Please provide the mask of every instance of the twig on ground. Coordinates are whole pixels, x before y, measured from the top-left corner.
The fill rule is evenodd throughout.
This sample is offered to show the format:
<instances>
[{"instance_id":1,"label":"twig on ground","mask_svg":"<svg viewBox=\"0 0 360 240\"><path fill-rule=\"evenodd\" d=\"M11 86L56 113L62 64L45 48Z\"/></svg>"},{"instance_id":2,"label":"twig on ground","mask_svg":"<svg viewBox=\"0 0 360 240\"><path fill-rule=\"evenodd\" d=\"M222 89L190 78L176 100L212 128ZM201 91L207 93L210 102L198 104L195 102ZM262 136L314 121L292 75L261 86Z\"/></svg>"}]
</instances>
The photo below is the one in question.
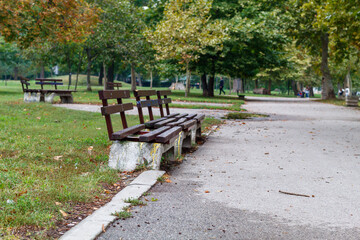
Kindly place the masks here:
<instances>
[{"instance_id":1,"label":"twig on ground","mask_svg":"<svg viewBox=\"0 0 360 240\"><path fill-rule=\"evenodd\" d=\"M279 192L284 194L297 196L306 197L310 197L310 195L300 194L288 192L283 191L279 190Z\"/></svg>"}]
</instances>

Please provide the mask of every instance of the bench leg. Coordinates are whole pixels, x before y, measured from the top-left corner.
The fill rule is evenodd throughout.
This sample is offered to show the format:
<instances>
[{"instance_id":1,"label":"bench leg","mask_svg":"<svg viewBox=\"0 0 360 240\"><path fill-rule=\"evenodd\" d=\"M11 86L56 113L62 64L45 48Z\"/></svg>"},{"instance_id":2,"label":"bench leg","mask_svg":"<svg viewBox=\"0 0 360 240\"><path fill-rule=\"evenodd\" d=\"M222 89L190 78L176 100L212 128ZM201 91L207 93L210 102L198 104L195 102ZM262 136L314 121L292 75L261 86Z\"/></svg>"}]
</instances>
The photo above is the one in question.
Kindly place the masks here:
<instances>
[{"instance_id":1,"label":"bench leg","mask_svg":"<svg viewBox=\"0 0 360 240\"><path fill-rule=\"evenodd\" d=\"M24 102L40 102L40 93L32 92L34 93L29 92L25 92L24 95Z\"/></svg>"},{"instance_id":2,"label":"bench leg","mask_svg":"<svg viewBox=\"0 0 360 240\"><path fill-rule=\"evenodd\" d=\"M122 141L114 141L110 149L109 162L109 167L120 170L125 171L133 171L136 167L140 165L144 165L148 168L157 170L160 169L160 166L162 158L172 161L177 159L181 154L182 138L183 136L181 131L179 135L170 140L169 144L151 143L140 142Z\"/></svg>"},{"instance_id":3,"label":"bench leg","mask_svg":"<svg viewBox=\"0 0 360 240\"><path fill-rule=\"evenodd\" d=\"M73 99L72 95L68 95L66 96L60 96L61 102L62 103L73 103Z\"/></svg>"}]
</instances>

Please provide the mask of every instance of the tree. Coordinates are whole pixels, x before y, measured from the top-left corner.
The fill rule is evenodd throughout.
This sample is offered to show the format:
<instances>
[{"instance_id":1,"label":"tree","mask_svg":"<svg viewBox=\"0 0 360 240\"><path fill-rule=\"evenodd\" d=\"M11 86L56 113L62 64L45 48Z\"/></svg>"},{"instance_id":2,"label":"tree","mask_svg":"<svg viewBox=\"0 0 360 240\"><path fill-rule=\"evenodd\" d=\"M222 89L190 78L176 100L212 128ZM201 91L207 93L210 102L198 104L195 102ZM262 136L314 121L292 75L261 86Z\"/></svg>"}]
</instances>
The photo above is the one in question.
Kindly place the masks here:
<instances>
[{"instance_id":1,"label":"tree","mask_svg":"<svg viewBox=\"0 0 360 240\"><path fill-rule=\"evenodd\" d=\"M329 30L327 26L319 23L316 18L317 14L317 10L321 8L323 4L323 2L319 0L314 1L302 0L292 0L290 6L287 6L288 12L291 16L288 27L288 31L291 36L296 38L297 44L298 46L302 46L308 49L310 54L314 56L319 56L319 52L321 52L321 58L322 88L322 99L330 99L335 98L335 96L329 65Z\"/></svg>"},{"instance_id":2,"label":"tree","mask_svg":"<svg viewBox=\"0 0 360 240\"><path fill-rule=\"evenodd\" d=\"M49 1L29 0L19 0L15 1L0 1L0 32L6 41L15 41L20 47L24 48L41 43L46 42L81 41L85 40L85 38L90 32L90 26L94 24L98 21L98 15L99 9L91 6L83 0L53 0Z\"/></svg>"},{"instance_id":3,"label":"tree","mask_svg":"<svg viewBox=\"0 0 360 240\"><path fill-rule=\"evenodd\" d=\"M206 47L209 46L215 47L219 51L222 47L222 43L227 36L227 28L219 21L209 23L209 14L212 4L212 0L170 0L165 6L164 15L164 19L157 24L155 31L148 30L146 33L147 38L152 44L157 53L157 59L161 60L168 59L175 59L185 66L187 78L185 96L188 96L190 89L190 72L189 63L198 60L200 54L204 52Z\"/></svg>"}]
</instances>

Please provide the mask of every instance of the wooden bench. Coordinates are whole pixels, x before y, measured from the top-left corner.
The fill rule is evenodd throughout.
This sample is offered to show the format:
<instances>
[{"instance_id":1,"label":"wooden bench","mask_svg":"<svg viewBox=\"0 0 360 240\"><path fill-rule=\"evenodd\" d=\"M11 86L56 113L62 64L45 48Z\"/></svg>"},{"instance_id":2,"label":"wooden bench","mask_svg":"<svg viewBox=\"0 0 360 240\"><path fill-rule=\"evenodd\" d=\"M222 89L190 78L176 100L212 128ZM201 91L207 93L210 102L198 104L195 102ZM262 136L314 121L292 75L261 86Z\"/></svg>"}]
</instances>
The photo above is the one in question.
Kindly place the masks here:
<instances>
[{"instance_id":1,"label":"wooden bench","mask_svg":"<svg viewBox=\"0 0 360 240\"><path fill-rule=\"evenodd\" d=\"M76 92L72 90L61 90L56 87L59 85L63 85L62 80L60 79L47 79L37 78L35 84L41 85L41 89L30 89L29 87L30 85L29 80L22 79L20 81L22 85L22 89L24 93L24 100L26 101L30 99L36 99L35 101L45 102L46 95L50 96L48 95L54 94L53 95L49 97L51 103L54 96L59 96L61 100L62 103L73 103L73 99L72 92ZM46 85L50 85L54 86L54 89L44 89L45 84ZM36 97L39 93L40 97L38 101ZM36 96L32 96L35 94Z\"/></svg>"},{"instance_id":2,"label":"wooden bench","mask_svg":"<svg viewBox=\"0 0 360 240\"><path fill-rule=\"evenodd\" d=\"M173 160L181 155L182 133L182 128L179 126L169 127L171 126L163 126L157 129L147 129L145 124L141 123L137 125L129 127L126 118L125 112L133 109L133 103L123 103L123 99L127 99L130 98L130 90L105 90L103 91L99 91L99 97L102 101L103 106L101 109L101 113L105 118L109 139L114 142L110 149L109 166L117 169L121 169L127 171L134 170L137 164L150 164L152 168L159 169L160 164L162 157L169 160ZM111 116L115 114L120 115L122 129L115 132ZM109 100L115 100L114 104L109 103Z\"/></svg>"},{"instance_id":3,"label":"wooden bench","mask_svg":"<svg viewBox=\"0 0 360 240\"><path fill-rule=\"evenodd\" d=\"M201 124L205 116L206 115L190 114L185 113L183 114L176 113L174 114L170 114L169 102L170 104L172 99L167 96L171 94L171 91L140 90L134 91L134 95L136 99L136 105L138 109L139 120L141 124L145 124L146 127L150 129L156 129L161 128L165 126L171 127L180 126L183 132L184 136L182 148L190 148L196 144L196 138L201 136ZM152 107L159 107L161 118L157 119L154 119ZM150 121L146 122L144 120L143 108L147 108ZM150 99L153 97L158 99Z\"/></svg>"}]
</instances>

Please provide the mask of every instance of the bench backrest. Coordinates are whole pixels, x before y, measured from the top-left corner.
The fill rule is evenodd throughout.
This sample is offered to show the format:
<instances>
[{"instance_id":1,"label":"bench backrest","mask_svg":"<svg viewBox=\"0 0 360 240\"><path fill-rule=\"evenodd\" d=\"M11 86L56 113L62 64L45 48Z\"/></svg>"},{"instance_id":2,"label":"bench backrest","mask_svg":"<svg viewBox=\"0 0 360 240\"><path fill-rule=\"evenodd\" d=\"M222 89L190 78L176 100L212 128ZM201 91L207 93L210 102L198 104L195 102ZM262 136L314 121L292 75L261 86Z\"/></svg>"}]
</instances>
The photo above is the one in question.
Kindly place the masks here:
<instances>
[{"instance_id":1,"label":"bench backrest","mask_svg":"<svg viewBox=\"0 0 360 240\"><path fill-rule=\"evenodd\" d=\"M20 81L21 83L23 92L25 92L25 90L28 90L28 86L30 85L29 80L21 79Z\"/></svg>"},{"instance_id":2,"label":"bench backrest","mask_svg":"<svg viewBox=\"0 0 360 240\"><path fill-rule=\"evenodd\" d=\"M123 104L122 99L126 98L130 98L130 90L103 90L98 92L99 96L99 99L102 100L103 107L101 108L101 112L105 117L108 133L110 141L111 140L113 140L112 136L114 132L110 115L113 114L120 113L123 129L129 128L128 127L126 117L125 115L125 111L132 110L133 108L133 104L131 103L124 103ZM112 100L110 99L115 99L116 101L115 105L109 105L109 104L108 100Z\"/></svg>"},{"instance_id":3,"label":"bench backrest","mask_svg":"<svg viewBox=\"0 0 360 240\"><path fill-rule=\"evenodd\" d=\"M116 86L118 91L120 86L121 87L122 87L122 83L107 82L106 85L106 89L114 89Z\"/></svg>"},{"instance_id":4,"label":"bench backrest","mask_svg":"<svg viewBox=\"0 0 360 240\"><path fill-rule=\"evenodd\" d=\"M48 79L40 78L36 78L36 81L39 81L35 83L41 85L41 89L43 89L43 85L54 85L55 89L57 89L57 85L63 85L62 79Z\"/></svg>"},{"instance_id":5,"label":"bench backrest","mask_svg":"<svg viewBox=\"0 0 360 240\"><path fill-rule=\"evenodd\" d=\"M171 91L169 90L163 90L161 91L157 91L158 100L159 102L159 106L161 117L163 117L165 116L163 108L163 105L165 105L166 115L170 115L169 103L171 103L171 98L168 98L168 95L171 95Z\"/></svg>"},{"instance_id":6,"label":"bench backrest","mask_svg":"<svg viewBox=\"0 0 360 240\"><path fill-rule=\"evenodd\" d=\"M149 116L150 120L154 120L152 109L152 107L159 106L159 104L158 99L150 99L151 96L155 96L156 98L156 91L154 90L135 90L134 93L134 95L136 99L136 103L138 110L139 119L141 124L145 123L144 122L144 120L142 108L147 107L148 109ZM146 99L141 99L144 98Z\"/></svg>"}]
</instances>

